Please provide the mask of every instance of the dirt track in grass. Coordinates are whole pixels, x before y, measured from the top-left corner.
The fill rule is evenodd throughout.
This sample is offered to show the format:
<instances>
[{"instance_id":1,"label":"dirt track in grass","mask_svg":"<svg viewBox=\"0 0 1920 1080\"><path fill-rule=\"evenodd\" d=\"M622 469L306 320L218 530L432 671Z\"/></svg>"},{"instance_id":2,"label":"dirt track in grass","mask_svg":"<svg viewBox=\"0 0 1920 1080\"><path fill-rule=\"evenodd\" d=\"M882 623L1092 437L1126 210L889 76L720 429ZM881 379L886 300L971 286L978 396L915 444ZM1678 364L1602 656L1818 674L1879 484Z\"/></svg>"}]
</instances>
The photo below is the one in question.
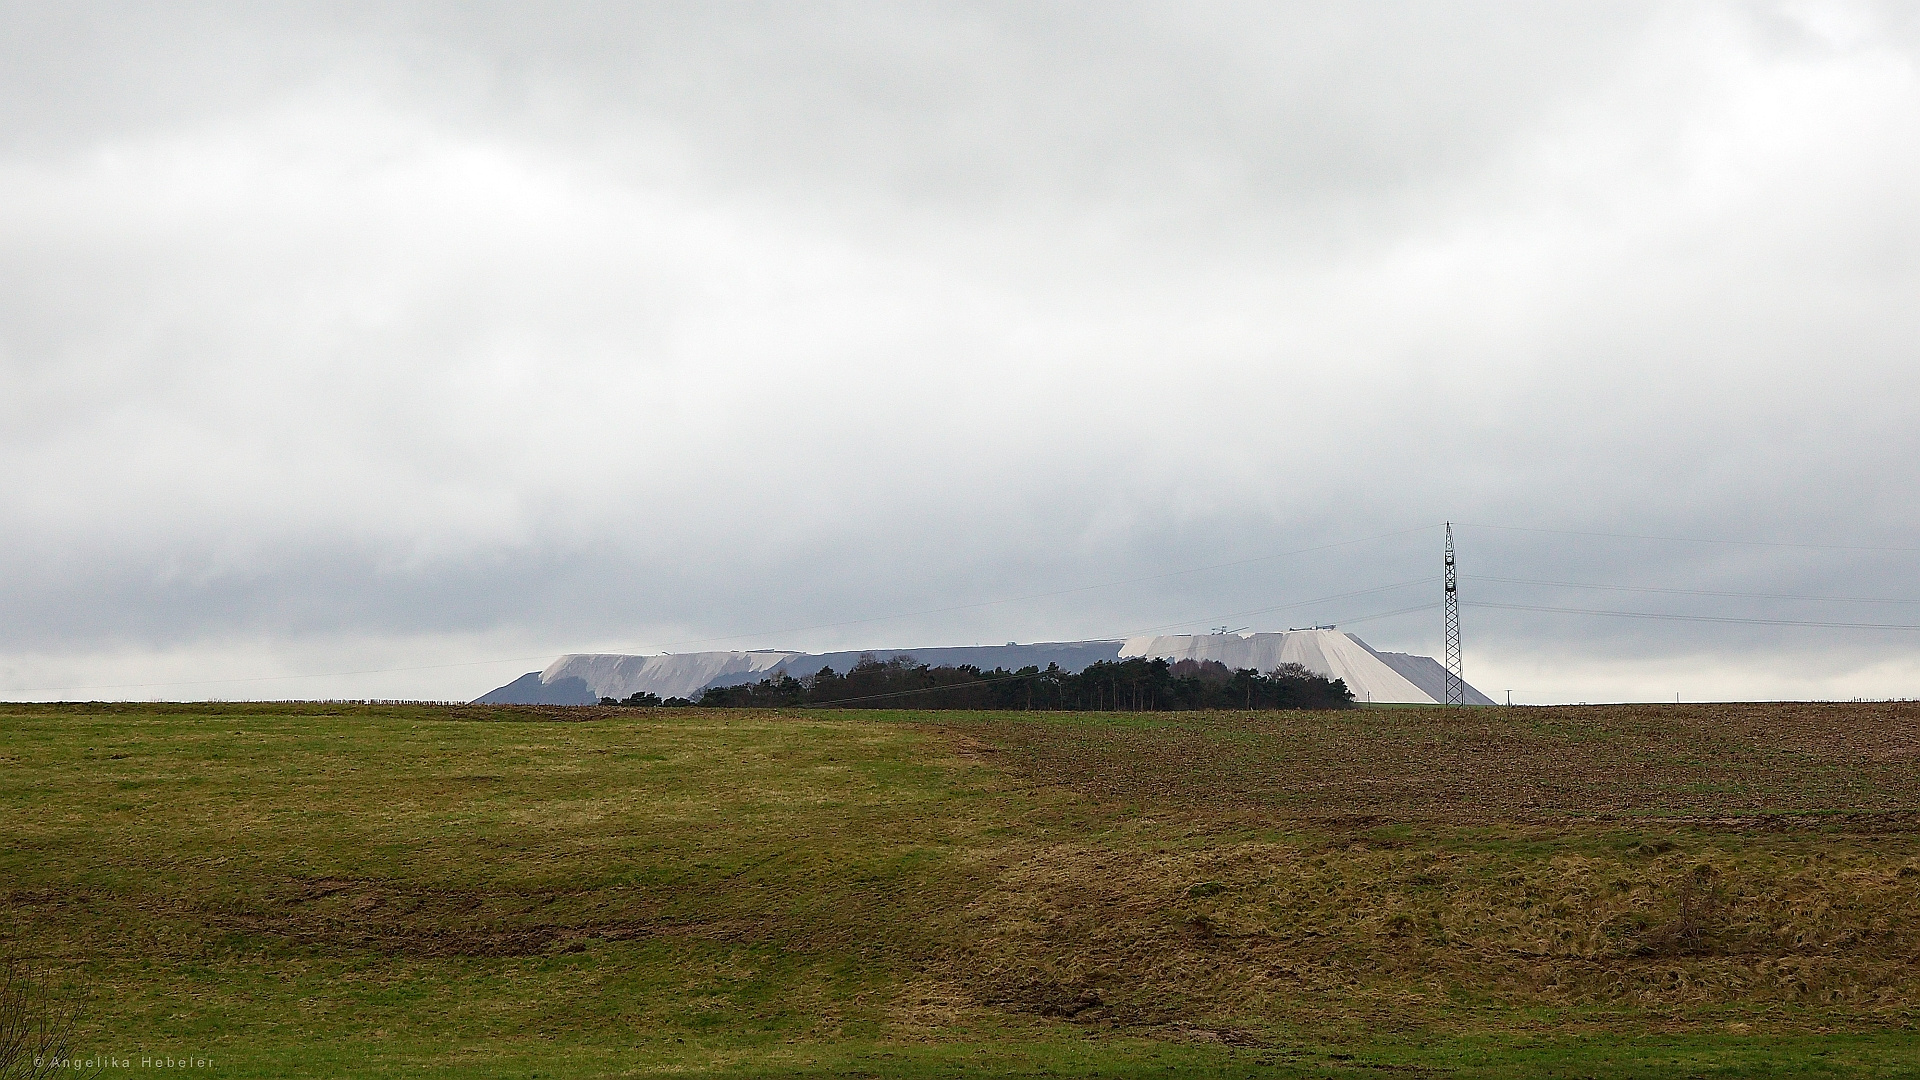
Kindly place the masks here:
<instances>
[{"instance_id":1,"label":"dirt track in grass","mask_svg":"<svg viewBox=\"0 0 1920 1080\"><path fill-rule=\"evenodd\" d=\"M230 705L6 707L0 737L6 841L0 891L12 939L91 1001L90 1036L220 1046L231 1076L366 1073L373 1058L331 1064L311 1055L317 1043L373 1046L393 1073L485 1059L512 1073L570 1047L578 1076L614 1072L596 1048L628 1045L634 1070L758 1074L810 1054L890 1073L1006 1048L1027 1066L1111 1076L1172 1048L1209 1068L1284 1058L1309 1075L1386 1066L1456 1072L1491 1052L1487 1075L1530 1075L1505 1049L1575 1035L1612 1047L1586 1074L1687 1074L1777 1040L1863 1039L1853 1071L1896 1070L1920 1016L1920 709L1904 704L1087 715ZM1663 1065L1632 1049L1671 1037L1695 1048Z\"/></svg>"}]
</instances>

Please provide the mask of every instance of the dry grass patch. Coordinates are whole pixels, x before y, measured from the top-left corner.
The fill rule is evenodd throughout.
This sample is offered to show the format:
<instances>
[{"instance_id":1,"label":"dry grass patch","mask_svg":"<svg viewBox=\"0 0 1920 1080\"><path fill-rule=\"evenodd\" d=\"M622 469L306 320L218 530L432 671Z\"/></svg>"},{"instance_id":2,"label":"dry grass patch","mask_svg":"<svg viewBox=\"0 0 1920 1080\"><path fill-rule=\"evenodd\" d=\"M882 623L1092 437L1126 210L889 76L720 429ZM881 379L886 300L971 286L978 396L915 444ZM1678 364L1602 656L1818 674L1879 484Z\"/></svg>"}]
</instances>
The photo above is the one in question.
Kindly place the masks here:
<instances>
[{"instance_id":1,"label":"dry grass patch","mask_svg":"<svg viewBox=\"0 0 1920 1080\"><path fill-rule=\"evenodd\" d=\"M968 908L969 951L959 969L984 1002L1106 1024L1305 1022L1324 1015L1401 1013L1401 1019L1444 1024L1462 992L1502 1008L1623 1006L1676 1018L1700 1007L1814 1005L1892 1020L1912 1020L1920 992L1920 881L1867 856L1834 857L1820 852L1760 853L1695 846L1650 858L1594 852L1537 859L1503 850L1383 849L1333 843L1240 843L1161 851L1070 843L1049 845L1012 864Z\"/></svg>"},{"instance_id":2,"label":"dry grass patch","mask_svg":"<svg viewBox=\"0 0 1920 1080\"><path fill-rule=\"evenodd\" d=\"M962 761L993 761L1038 803L1062 791L1086 801L1036 818L1037 833L1068 840L975 849L992 882L967 905L965 957L944 969L992 1004L1104 1025L1310 1023L1336 1016L1449 1026L1468 1000L1498 1011L1624 1009L1675 1022L1737 1010L1777 1023L1914 1022L1920 988L1920 836L1913 827L1920 802L1920 708L1904 703L1858 707L1768 706L1161 716L1102 723L1081 717L979 717L941 725Z\"/></svg>"}]
</instances>

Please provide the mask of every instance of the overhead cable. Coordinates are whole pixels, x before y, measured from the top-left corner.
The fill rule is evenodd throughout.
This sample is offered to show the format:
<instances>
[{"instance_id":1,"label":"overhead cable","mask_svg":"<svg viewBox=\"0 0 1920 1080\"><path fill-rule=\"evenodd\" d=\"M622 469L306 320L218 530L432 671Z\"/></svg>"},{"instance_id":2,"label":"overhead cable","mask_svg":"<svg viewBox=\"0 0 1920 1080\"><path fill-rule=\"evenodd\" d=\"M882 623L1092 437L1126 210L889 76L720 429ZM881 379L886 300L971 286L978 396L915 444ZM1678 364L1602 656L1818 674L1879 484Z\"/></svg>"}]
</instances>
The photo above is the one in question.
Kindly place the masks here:
<instances>
[{"instance_id":1,"label":"overhead cable","mask_svg":"<svg viewBox=\"0 0 1920 1080\"><path fill-rule=\"evenodd\" d=\"M1496 603L1479 601L1463 601L1467 606L1492 609L1587 615L1610 617L1711 623L1791 626L1818 628L1868 629L1920 631L1920 624L1893 624L1831 621L1816 621L1672 614Z\"/></svg>"},{"instance_id":2,"label":"overhead cable","mask_svg":"<svg viewBox=\"0 0 1920 1080\"><path fill-rule=\"evenodd\" d=\"M1814 544L1791 542L1739 540L1719 538L1682 537L1534 527L1523 527L1478 523L1456 522L1459 526L1503 531L1642 540L1697 544L1816 550L1904 553L1920 552L1920 547L1822 544Z\"/></svg>"},{"instance_id":3,"label":"overhead cable","mask_svg":"<svg viewBox=\"0 0 1920 1080\"><path fill-rule=\"evenodd\" d=\"M1476 575L1470 580L1514 584L1583 589L1740 598L1775 599L1839 603L1888 604L1920 604L1920 599L1908 598L1885 598L1841 597L1793 594L1764 593L1587 583L1561 582Z\"/></svg>"}]
</instances>

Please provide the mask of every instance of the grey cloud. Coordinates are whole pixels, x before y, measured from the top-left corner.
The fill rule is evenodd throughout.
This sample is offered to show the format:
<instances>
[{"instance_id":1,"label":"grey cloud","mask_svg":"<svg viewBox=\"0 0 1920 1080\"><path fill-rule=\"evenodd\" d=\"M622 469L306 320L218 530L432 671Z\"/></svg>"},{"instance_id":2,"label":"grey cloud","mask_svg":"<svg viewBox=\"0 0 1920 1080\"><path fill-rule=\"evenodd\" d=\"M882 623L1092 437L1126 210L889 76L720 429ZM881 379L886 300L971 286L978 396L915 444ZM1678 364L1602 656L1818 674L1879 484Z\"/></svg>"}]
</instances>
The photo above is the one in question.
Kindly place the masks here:
<instances>
[{"instance_id":1,"label":"grey cloud","mask_svg":"<svg viewBox=\"0 0 1920 1080\"><path fill-rule=\"evenodd\" d=\"M1606 531L1901 546L1914 533L1916 204L1915 22L1902 6L1538 6L438 5L11 8L0 97L0 450L7 649L18 686L61 656L137 655L252 638L333 661L346 640L434 643L487 635L559 651L697 640L808 649L1100 636L1369 588L1430 573L1435 534L1011 605L964 606L1458 519ZM1892 693L1912 635L1605 619L1489 609L1469 613L1477 662L1645 666L1686 655L1756 693L1787 656ZM1888 554L1708 547L1467 529L1466 565L1490 576L1757 592L1920 597L1911 559ZM1526 603L1818 619L1832 605L1656 594L1629 600L1488 582L1475 596ZM1262 614L1280 626L1359 618L1418 602L1388 593ZM1380 648L1434 649L1433 615L1418 612L1356 627ZM1860 621L1918 622L1883 604ZM802 628L947 607L915 618Z\"/></svg>"}]
</instances>

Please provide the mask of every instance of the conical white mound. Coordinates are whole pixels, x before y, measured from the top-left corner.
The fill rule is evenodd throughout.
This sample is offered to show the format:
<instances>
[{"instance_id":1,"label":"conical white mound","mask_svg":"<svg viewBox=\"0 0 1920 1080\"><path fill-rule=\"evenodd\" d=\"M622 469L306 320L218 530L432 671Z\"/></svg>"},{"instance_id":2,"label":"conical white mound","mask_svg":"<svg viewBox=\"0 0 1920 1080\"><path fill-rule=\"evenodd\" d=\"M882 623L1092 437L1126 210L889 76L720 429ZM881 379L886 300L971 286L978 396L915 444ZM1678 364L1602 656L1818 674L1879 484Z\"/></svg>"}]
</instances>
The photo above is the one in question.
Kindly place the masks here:
<instances>
[{"instance_id":1,"label":"conical white mound","mask_svg":"<svg viewBox=\"0 0 1920 1080\"><path fill-rule=\"evenodd\" d=\"M1356 638L1336 630L1320 629L1268 633L1160 636L1127 638L1120 651L1120 656L1217 661L1231 669L1252 669L1266 673L1283 664L1296 663L1323 677L1342 679L1358 701L1405 703L1434 703L1435 698L1401 675Z\"/></svg>"}]
</instances>

